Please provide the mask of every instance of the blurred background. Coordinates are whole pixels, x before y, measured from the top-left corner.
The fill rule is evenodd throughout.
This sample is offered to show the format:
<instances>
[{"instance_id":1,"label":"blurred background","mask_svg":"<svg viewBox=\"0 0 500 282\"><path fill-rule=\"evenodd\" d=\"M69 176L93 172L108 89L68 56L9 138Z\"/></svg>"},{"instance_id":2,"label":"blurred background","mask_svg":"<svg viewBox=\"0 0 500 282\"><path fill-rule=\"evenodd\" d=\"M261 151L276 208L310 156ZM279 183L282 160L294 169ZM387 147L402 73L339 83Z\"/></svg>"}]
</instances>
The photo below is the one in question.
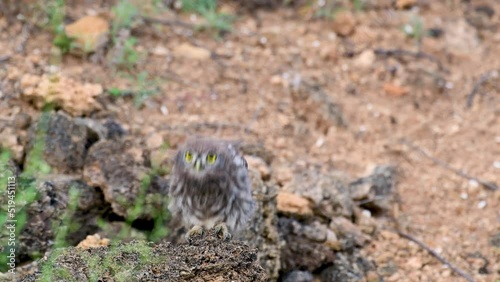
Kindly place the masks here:
<instances>
[{"instance_id":1,"label":"blurred background","mask_svg":"<svg viewBox=\"0 0 500 282\"><path fill-rule=\"evenodd\" d=\"M55 247L75 246L91 235L86 244L99 245L136 238L159 242L165 240L177 242L182 231L164 210L172 153L187 137L197 135L237 141L249 162L259 209L251 229L239 238L259 249L258 259L271 281L459 281L459 275L398 232L410 234L470 276L468 281L500 281L500 194L497 184L500 179L500 75L500 1L352 0L239 0L117 1L72 0L14 1L0 0L0 155L2 163L1 187L8 187L7 175L17 176L16 215L18 219L16 259L19 276L39 270L34 261ZM2 190L0 224L8 221L6 188ZM7 254L8 234L3 229L0 248ZM6 255L1 256L0 272L7 272Z\"/></svg>"}]
</instances>

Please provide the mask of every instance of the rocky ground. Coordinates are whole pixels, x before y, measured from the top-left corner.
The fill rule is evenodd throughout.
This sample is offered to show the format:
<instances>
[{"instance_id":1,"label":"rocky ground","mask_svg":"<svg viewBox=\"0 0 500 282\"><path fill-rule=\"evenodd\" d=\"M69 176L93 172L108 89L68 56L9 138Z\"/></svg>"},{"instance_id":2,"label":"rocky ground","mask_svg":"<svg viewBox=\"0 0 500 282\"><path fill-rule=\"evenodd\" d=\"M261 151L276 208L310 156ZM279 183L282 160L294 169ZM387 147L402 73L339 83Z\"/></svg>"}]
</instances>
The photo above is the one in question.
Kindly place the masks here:
<instances>
[{"instance_id":1,"label":"rocky ground","mask_svg":"<svg viewBox=\"0 0 500 282\"><path fill-rule=\"evenodd\" d=\"M80 267L90 267L80 259L94 252L93 259L106 262L109 246L72 255L73 249L48 261L53 246L74 246L92 234L139 250L125 261L133 264L145 238L159 243L152 246L154 254L182 256L194 251L180 239L184 231L164 212L171 156L179 144L192 135L203 135L240 141L251 170L254 196L258 202L257 214L250 227L233 242L217 244L210 236L198 244L207 251L199 259L210 262L203 273L213 281L242 280L250 275L263 280L296 281L460 281L460 276L402 233L418 240L466 274L471 281L497 281L500 277L500 168L499 76L500 56L500 3L493 1L452 1L368 1L359 9L350 0L339 6L291 1L287 7L276 1L228 1L219 4L219 10L236 15L231 32L219 33L195 29L202 19L168 5L152 12L151 5L140 6L141 17L111 37L116 16L115 1L68 1L65 11L66 32L94 34L94 44L75 47L65 56L53 45L54 33L10 12L0 16L0 146L12 153L1 160L21 180L18 196L18 209L26 213L26 225L18 235L17 261L19 274L40 274L39 263ZM129 65L119 65L132 35L136 40L131 52L140 58ZM173 271L161 277L171 277L195 261L187 261L184 266L169 265ZM223 248L240 263L222 266L229 258L215 248ZM2 11L28 12L6 1ZM84 32L75 22L93 16ZM158 266L153 259L146 269L139 265L137 275ZM6 197L1 197L1 213L6 213ZM256 7L248 3L266 4Z\"/></svg>"}]
</instances>

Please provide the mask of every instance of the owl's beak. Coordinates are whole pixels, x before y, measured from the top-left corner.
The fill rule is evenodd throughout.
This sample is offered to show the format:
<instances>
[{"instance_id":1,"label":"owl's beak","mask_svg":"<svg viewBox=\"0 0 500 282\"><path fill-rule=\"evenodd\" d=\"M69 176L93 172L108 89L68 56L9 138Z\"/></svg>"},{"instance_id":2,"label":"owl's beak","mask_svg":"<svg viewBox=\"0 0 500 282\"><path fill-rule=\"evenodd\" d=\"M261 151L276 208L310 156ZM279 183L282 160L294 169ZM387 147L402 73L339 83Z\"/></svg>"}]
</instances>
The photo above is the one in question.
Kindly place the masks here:
<instances>
[{"instance_id":1,"label":"owl's beak","mask_svg":"<svg viewBox=\"0 0 500 282\"><path fill-rule=\"evenodd\" d=\"M197 172L198 171L199 173L201 166L201 161L198 159L197 158L194 164L194 166Z\"/></svg>"}]
</instances>

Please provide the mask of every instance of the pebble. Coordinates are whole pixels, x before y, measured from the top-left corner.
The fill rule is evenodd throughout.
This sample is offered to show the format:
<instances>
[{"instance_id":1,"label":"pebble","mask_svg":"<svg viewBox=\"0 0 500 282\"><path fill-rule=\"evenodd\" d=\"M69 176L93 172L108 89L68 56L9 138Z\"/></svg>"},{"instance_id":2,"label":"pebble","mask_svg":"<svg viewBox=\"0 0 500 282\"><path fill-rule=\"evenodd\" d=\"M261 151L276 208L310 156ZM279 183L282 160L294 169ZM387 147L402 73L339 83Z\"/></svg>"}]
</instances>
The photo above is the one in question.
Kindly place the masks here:
<instances>
[{"instance_id":1,"label":"pebble","mask_svg":"<svg viewBox=\"0 0 500 282\"><path fill-rule=\"evenodd\" d=\"M481 200L478 204L477 207L480 209L482 209L486 207L487 206L487 202L485 200Z\"/></svg>"}]
</instances>

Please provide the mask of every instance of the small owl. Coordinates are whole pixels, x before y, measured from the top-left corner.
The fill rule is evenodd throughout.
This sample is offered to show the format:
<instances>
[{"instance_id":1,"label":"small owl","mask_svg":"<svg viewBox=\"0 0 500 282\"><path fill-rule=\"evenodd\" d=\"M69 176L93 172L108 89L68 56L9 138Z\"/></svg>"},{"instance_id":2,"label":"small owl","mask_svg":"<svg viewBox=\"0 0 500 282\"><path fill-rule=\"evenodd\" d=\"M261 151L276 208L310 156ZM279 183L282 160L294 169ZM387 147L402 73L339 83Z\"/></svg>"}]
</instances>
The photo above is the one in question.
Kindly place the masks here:
<instances>
[{"instance_id":1,"label":"small owl","mask_svg":"<svg viewBox=\"0 0 500 282\"><path fill-rule=\"evenodd\" d=\"M173 216L180 216L185 226L191 228L185 236L188 241L194 236L201 235L204 229L214 229L223 240L230 239L233 234L243 229L252 216L254 211L255 203L251 195L251 186L247 163L243 157L230 142L210 139L197 138L188 140L179 150L174 161L169 192L169 210Z\"/></svg>"}]
</instances>

